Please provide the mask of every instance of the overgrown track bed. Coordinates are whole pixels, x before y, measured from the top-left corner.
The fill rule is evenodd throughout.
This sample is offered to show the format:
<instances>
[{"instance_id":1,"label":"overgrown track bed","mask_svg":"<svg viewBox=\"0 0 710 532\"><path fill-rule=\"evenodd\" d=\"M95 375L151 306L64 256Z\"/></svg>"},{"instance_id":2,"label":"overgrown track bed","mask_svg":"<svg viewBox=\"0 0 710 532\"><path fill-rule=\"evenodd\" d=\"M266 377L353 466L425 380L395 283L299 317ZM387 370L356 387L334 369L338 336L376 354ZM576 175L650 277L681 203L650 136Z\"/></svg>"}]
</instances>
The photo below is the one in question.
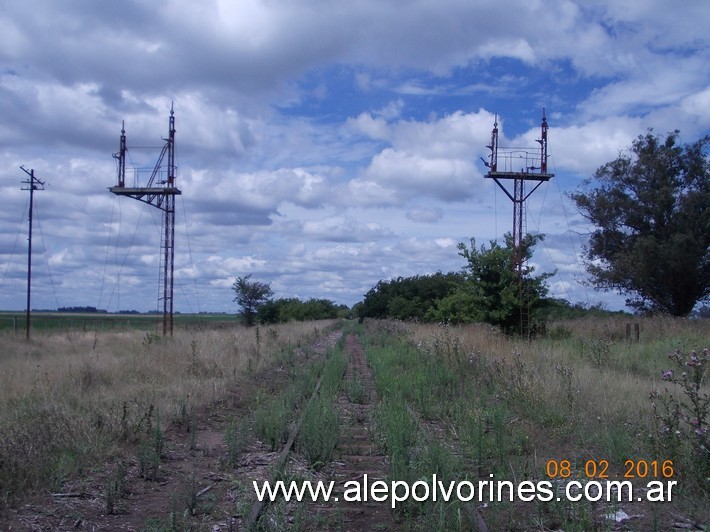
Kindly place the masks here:
<instances>
[{"instance_id":1,"label":"overgrown track bed","mask_svg":"<svg viewBox=\"0 0 710 532\"><path fill-rule=\"evenodd\" d=\"M345 501L345 485L350 481L363 485L365 477L370 485L377 480L386 480L389 464L373 433L375 408L378 403L372 372L367 363L362 345L354 334L349 334L345 341L345 353L347 364L342 387L337 399L337 408L341 422L341 432L339 452L332 463L325 467L319 476L320 480L335 482L333 494L337 501L311 503L311 513L317 516L314 523L307 528L315 530L327 528L347 531L376 530L397 530L387 502L363 501L353 501L352 493L349 501Z\"/></svg>"}]
</instances>

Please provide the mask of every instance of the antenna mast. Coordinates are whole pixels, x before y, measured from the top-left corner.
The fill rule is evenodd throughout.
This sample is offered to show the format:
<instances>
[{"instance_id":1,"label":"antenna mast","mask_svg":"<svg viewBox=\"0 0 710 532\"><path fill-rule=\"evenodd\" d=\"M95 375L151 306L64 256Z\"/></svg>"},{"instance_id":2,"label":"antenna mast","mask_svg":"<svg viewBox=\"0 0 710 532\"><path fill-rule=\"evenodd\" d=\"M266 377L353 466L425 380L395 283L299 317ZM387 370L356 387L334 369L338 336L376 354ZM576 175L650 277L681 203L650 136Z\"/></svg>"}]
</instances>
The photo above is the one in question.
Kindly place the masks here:
<instances>
[{"instance_id":1,"label":"antenna mast","mask_svg":"<svg viewBox=\"0 0 710 532\"><path fill-rule=\"evenodd\" d=\"M27 170L23 166L19 166L30 178L21 182L26 186L21 190L29 190L30 194L29 211L29 224L28 247L27 287L26 327L26 339L30 340L31 318L31 280L32 234L33 212L33 198L35 190L43 190L44 182L35 177L34 173L34 169Z\"/></svg>"},{"instance_id":2,"label":"antenna mast","mask_svg":"<svg viewBox=\"0 0 710 532\"><path fill-rule=\"evenodd\" d=\"M110 192L120 196L128 196L153 206L164 211L161 244L163 252L161 259L162 296L163 306L163 335L173 334L173 315L174 311L173 300L175 205L175 196L183 194L175 185L176 172L174 151L175 147L175 121L173 108L171 105L168 139L163 139L165 143L145 187L126 187L125 182L127 146L126 142L125 123L122 123L119 151L112 156L117 160L117 186L109 188ZM167 162L166 167L162 166L167 154Z\"/></svg>"},{"instance_id":3,"label":"antenna mast","mask_svg":"<svg viewBox=\"0 0 710 532\"><path fill-rule=\"evenodd\" d=\"M548 156L547 139L548 127L544 108L542 109L541 138L536 140L540 145L539 149L529 148L500 147L498 140L498 120L496 115L490 143L487 147L490 151L489 161L483 163L490 169L485 177L493 179L513 203L513 247L511 264L518 287L520 307L520 334L524 337L530 334L529 311L529 298L523 278L524 261L523 248L523 240L526 229L526 219L525 202L542 183L550 180L555 175L547 171L547 160ZM513 187L512 192L504 185L504 181L512 181ZM532 183L532 189L526 192L526 183Z\"/></svg>"}]
</instances>

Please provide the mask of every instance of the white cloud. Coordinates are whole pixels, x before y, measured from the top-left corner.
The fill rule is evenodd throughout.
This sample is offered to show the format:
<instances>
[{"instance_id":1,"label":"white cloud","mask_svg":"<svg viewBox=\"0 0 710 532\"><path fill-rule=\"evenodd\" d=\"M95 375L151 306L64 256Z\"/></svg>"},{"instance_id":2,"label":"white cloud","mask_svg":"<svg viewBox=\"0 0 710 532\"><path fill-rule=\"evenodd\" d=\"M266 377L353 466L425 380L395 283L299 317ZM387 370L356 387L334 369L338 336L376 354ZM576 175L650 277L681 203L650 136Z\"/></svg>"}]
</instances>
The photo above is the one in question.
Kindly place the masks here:
<instances>
[{"instance_id":1,"label":"white cloud","mask_svg":"<svg viewBox=\"0 0 710 532\"><path fill-rule=\"evenodd\" d=\"M443 158L428 158L416 153L398 151L388 148L373 158L372 163L365 173L362 179L367 182L372 182L395 192L403 202L417 195L425 195L448 201L460 201L470 197L473 187L473 180L476 176L476 169L471 163L462 160Z\"/></svg>"},{"instance_id":2,"label":"white cloud","mask_svg":"<svg viewBox=\"0 0 710 532\"><path fill-rule=\"evenodd\" d=\"M598 167L616 158L620 153L629 147L634 138L643 132L643 122L639 119L627 117L612 117L600 120L591 121L579 126L560 127L550 128L550 147L552 171L564 170L578 174L584 177L591 177ZM564 178L562 174L557 179Z\"/></svg>"},{"instance_id":3,"label":"white cloud","mask_svg":"<svg viewBox=\"0 0 710 532\"><path fill-rule=\"evenodd\" d=\"M390 233L384 230L379 224L374 222L366 223L360 223L351 217L345 216L337 216L313 220L308 220L303 223L303 234L308 237L313 238L318 238L324 241L345 242L368 242L376 241Z\"/></svg>"},{"instance_id":4,"label":"white cloud","mask_svg":"<svg viewBox=\"0 0 710 532\"><path fill-rule=\"evenodd\" d=\"M348 127L378 140L386 140L390 145L374 156L366 170L349 184L351 192L361 198L360 204L371 202L375 204L403 204L414 197L431 197L449 201L461 201L471 197L475 183L481 176L474 163L476 150L482 151L493 122L493 116L484 110L474 114L454 113L440 118L432 116L429 121L399 120L388 122L383 118L374 118L368 114L361 114L357 119L348 122Z\"/></svg>"},{"instance_id":5,"label":"white cloud","mask_svg":"<svg viewBox=\"0 0 710 532\"><path fill-rule=\"evenodd\" d=\"M336 297L353 304L380 278L460 268L454 242L474 235L480 244L508 230L510 204L481 172L495 112L499 114L503 141L533 143L539 135L539 108L549 110L551 167L557 175L545 193L555 196L586 178L651 126L658 134L678 128L687 141L710 132L710 79L707 72L709 11L703 0L689 0L670 9L663 0L628 1L416 0L407 6L376 0L329 4L313 0L225 1L114 4L8 0L0 17L0 193L4 198L0 239L7 272L0 291L0 308L20 308L22 261L14 258L25 238L22 220L28 195L20 189L20 164L36 170L49 186L36 196L46 247L40 254L55 272L61 305L105 303L112 289L111 306L146 308L146 295L155 291L160 240L160 212L106 191L115 181L114 153L124 119L132 165L153 165L157 153L137 147L163 145L171 103L176 112L178 183L184 193L178 200L176 272L188 279L205 307L234 311L229 289L235 275L250 273L272 282L285 295ZM541 207L535 196L529 205L543 232L582 227L582 222L548 197ZM559 288L582 298L563 238L552 253L560 268ZM38 281L38 306L54 307L52 289Z\"/></svg>"},{"instance_id":6,"label":"white cloud","mask_svg":"<svg viewBox=\"0 0 710 532\"><path fill-rule=\"evenodd\" d=\"M389 140L390 136L390 129L385 118L379 117L373 117L373 115L369 113L363 113L354 119L349 119L346 123L346 129L362 134L370 138L378 140Z\"/></svg>"},{"instance_id":7,"label":"white cloud","mask_svg":"<svg viewBox=\"0 0 710 532\"><path fill-rule=\"evenodd\" d=\"M407 211L406 215L408 219L415 222L430 223L436 222L440 220L443 216L443 212L441 209L437 208L430 209L426 208L414 208Z\"/></svg>"}]
</instances>

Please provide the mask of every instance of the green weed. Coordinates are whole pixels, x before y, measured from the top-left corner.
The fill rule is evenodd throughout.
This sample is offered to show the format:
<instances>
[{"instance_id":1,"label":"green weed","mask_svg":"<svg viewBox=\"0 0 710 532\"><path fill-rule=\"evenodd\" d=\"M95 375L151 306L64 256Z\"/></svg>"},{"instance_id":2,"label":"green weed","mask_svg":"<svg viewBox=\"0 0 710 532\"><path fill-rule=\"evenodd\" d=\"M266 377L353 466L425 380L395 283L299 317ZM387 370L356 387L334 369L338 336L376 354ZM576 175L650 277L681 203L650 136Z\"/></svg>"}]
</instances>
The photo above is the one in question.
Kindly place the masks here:
<instances>
[{"instance_id":1,"label":"green weed","mask_svg":"<svg viewBox=\"0 0 710 532\"><path fill-rule=\"evenodd\" d=\"M350 403L362 404L366 404L368 400L368 396L367 391L361 379L357 376L347 380L345 384L346 394Z\"/></svg>"},{"instance_id":2,"label":"green weed","mask_svg":"<svg viewBox=\"0 0 710 532\"><path fill-rule=\"evenodd\" d=\"M288 423L292 416L294 403L293 394L290 390L285 393L271 397L266 397L260 396L257 400L257 406L254 415L254 424L253 429L255 434L270 446L271 450L274 451L286 441L288 434Z\"/></svg>"},{"instance_id":3,"label":"green weed","mask_svg":"<svg viewBox=\"0 0 710 532\"><path fill-rule=\"evenodd\" d=\"M125 462L121 461L117 465L113 474L107 480L105 507L107 515L122 513L126 511L125 505L120 502L126 491L126 486L127 466Z\"/></svg>"},{"instance_id":4,"label":"green weed","mask_svg":"<svg viewBox=\"0 0 710 532\"><path fill-rule=\"evenodd\" d=\"M678 398L667 388L662 392L655 390L649 395L652 403L655 430L654 439L657 456L662 459L672 457L676 459L676 469L680 466L706 495L710 495L708 484L710 477L710 393L704 390L705 378L710 366L710 351L706 348L699 353L695 351L685 354L677 350L667 356L675 368L664 370L662 377L664 381L674 384L685 398Z\"/></svg>"},{"instance_id":5,"label":"green weed","mask_svg":"<svg viewBox=\"0 0 710 532\"><path fill-rule=\"evenodd\" d=\"M246 450L249 439L249 428L247 419L243 418L239 420L234 417L228 425L225 431L225 441L227 448L227 462L229 466L233 468L237 466L242 453Z\"/></svg>"},{"instance_id":6,"label":"green weed","mask_svg":"<svg viewBox=\"0 0 710 532\"><path fill-rule=\"evenodd\" d=\"M301 425L297 440L297 449L307 460L311 467L318 467L330 461L334 451L339 442L340 432L340 422L338 414L334 406L332 397L319 397L307 404L303 412Z\"/></svg>"},{"instance_id":7,"label":"green weed","mask_svg":"<svg viewBox=\"0 0 710 532\"><path fill-rule=\"evenodd\" d=\"M138 459L139 457L140 475L147 480L157 480L158 473L164 449L164 436L160 424L160 418L158 413L155 425L151 430L150 438L143 440L140 445Z\"/></svg>"}]
</instances>

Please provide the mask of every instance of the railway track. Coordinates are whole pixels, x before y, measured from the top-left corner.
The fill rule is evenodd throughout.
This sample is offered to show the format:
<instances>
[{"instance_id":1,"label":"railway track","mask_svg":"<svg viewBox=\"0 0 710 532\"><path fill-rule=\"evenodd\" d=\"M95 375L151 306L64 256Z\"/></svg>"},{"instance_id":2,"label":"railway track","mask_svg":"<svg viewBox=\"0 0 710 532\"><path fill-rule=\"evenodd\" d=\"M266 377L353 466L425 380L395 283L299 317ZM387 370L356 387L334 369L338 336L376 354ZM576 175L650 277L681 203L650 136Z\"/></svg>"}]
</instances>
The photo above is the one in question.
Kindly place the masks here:
<instances>
[{"instance_id":1,"label":"railway track","mask_svg":"<svg viewBox=\"0 0 710 532\"><path fill-rule=\"evenodd\" d=\"M328 476L336 482L334 492L339 501L326 504L314 505L316 510L337 523L341 530L396 530L397 526L386 502L364 501L344 502L345 485L349 480L362 484L366 477L370 485L377 480L386 480L389 464L387 457L381 450L374 433L374 412L379 400L374 384L372 372L367 363L363 348L355 335L349 334L345 341L345 355L348 362L341 391L337 400L337 406L341 419L341 445L340 453L328 468Z\"/></svg>"},{"instance_id":2,"label":"railway track","mask_svg":"<svg viewBox=\"0 0 710 532\"><path fill-rule=\"evenodd\" d=\"M371 370L367 363L362 345L354 334L346 336L344 352L347 363L341 388L336 400L336 407L341 423L340 443L334 459L315 474L314 482L335 483L329 501L307 501L297 502L292 505L304 505L305 511L301 507L301 514L308 516L303 520L302 527L307 530L335 529L345 531L378 530L399 530L386 502L376 502L371 500L353 501L345 498L346 485L350 481L361 483L366 477L370 484L378 480L386 480L389 465L387 457L378 446L374 431L374 414L378 399ZM256 502L246 525L250 528L269 526L259 522L260 512L266 507ZM281 454L287 453L296 435L292 436Z\"/></svg>"}]
</instances>

